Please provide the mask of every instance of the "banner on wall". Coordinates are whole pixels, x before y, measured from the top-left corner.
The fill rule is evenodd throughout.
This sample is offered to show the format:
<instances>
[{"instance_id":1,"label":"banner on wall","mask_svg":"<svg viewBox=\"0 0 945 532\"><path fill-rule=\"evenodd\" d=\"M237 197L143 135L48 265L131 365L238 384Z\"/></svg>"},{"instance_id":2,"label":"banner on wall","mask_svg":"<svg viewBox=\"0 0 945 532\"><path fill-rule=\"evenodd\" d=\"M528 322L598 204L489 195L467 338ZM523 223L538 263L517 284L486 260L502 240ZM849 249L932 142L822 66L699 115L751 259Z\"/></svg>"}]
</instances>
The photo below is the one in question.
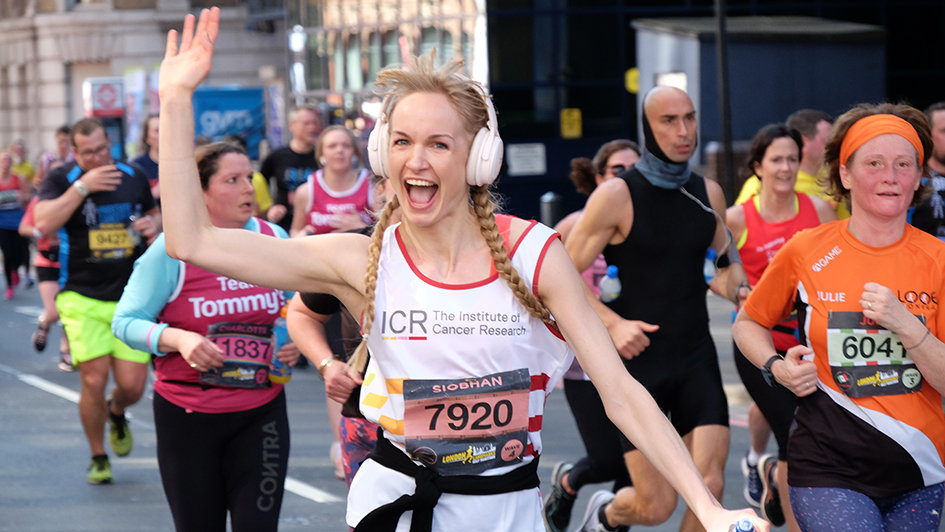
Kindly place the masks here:
<instances>
[{"instance_id":1,"label":"banner on wall","mask_svg":"<svg viewBox=\"0 0 945 532\"><path fill-rule=\"evenodd\" d=\"M195 135L203 135L220 142L226 135L235 135L240 137L246 142L251 160L256 160L259 156L259 143L265 137L266 125L266 116L263 93L263 88L233 88L217 89L209 88L196 90L193 97L195 128Z\"/></svg>"}]
</instances>

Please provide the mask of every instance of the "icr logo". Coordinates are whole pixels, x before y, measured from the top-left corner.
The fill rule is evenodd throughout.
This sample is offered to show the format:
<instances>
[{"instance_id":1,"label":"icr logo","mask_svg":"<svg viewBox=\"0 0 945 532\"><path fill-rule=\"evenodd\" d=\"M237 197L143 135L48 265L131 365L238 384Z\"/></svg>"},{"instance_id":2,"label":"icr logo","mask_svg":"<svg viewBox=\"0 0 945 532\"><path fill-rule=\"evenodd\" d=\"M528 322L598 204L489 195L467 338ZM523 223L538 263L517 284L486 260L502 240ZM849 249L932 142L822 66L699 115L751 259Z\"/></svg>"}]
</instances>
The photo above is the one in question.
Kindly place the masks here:
<instances>
[{"instance_id":1,"label":"icr logo","mask_svg":"<svg viewBox=\"0 0 945 532\"><path fill-rule=\"evenodd\" d=\"M425 322L427 319L427 312L420 310L410 310L409 312L401 310L392 311L388 316L387 310L382 312L381 333L386 334L389 332L395 334L406 334L409 336L428 333L425 327Z\"/></svg>"}]
</instances>

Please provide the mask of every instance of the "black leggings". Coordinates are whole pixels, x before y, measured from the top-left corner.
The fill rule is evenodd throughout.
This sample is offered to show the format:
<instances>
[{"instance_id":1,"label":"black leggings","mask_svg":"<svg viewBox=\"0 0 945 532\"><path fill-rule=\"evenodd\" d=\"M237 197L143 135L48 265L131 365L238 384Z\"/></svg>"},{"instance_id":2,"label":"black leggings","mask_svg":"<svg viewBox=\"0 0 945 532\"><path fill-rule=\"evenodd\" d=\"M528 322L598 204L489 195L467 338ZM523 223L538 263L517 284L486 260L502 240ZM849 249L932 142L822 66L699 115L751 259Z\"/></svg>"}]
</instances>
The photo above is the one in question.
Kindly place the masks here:
<instances>
[{"instance_id":1,"label":"black leggings","mask_svg":"<svg viewBox=\"0 0 945 532\"><path fill-rule=\"evenodd\" d=\"M587 455L576 463L568 475L568 485L577 492L583 485L610 481L614 481L613 492L631 484L629 474L626 467L619 431L607 416L596 387L589 381L564 379L564 388L567 399L586 450Z\"/></svg>"},{"instance_id":2,"label":"black leggings","mask_svg":"<svg viewBox=\"0 0 945 532\"><path fill-rule=\"evenodd\" d=\"M744 355L733 341L733 355L736 368L746 389L768 423L776 439L778 446L778 458L782 461L787 461L787 446L790 429L793 422L798 400L796 395L777 382L771 387L766 382L760 369L753 365Z\"/></svg>"},{"instance_id":3,"label":"black leggings","mask_svg":"<svg viewBox=\"0 0 945 532\"><path fill-rule=\"evenodd\" d=\"M0 251L3 255L3 262L4 270L7 286L12 286L12 275L21 265L28 266L29 250L29 240L19 234L17 230L13 229L0 229Z\"/></svg>"},{"instance_id":4,"label":"black leggings","mask_svg":"<svg viewBox=\"0 0 945 532\"><path fill-rule=\"evenodd\" d=\"M258 531L276 531L283 497L290 443L285 396L284 391L269 403L251 410L221 414L189 413L155 393L153 402L157 442L157 456L164 489L173 517L177 532L225 532L226 516L229 510L233 532Z\"/></svg>"}]
</instances>

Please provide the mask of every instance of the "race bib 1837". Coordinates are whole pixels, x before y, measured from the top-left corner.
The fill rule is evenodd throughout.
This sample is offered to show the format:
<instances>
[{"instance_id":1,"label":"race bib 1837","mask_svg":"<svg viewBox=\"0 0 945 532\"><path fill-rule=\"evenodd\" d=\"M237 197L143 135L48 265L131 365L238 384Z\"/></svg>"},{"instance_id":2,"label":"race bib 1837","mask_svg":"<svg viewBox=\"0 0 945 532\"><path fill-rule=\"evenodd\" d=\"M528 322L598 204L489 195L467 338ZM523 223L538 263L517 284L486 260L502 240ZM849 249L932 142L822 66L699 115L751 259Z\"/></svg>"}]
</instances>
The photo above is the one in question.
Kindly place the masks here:
<instances>
[{"instance_id":1,"label":"race bib 1837","mask_svg":"<svg viewBox=\"0 0 945 532\"><path fill-rule=\"evenodd\" d=\"M226 359L221 368L213 368L200 374L200 383L218 386L246 388L267 388L271 386L268 376L269 364L272 354L272 324L253 324L233 322L221 322L210 325L208 329L207 338L221 348Z\"/></svg>"},{"instance_id":2,"label":"race bib 1837","mask_svg":"<svg viewBox=\"0 0 945 532\"><path fill-rule=\"evenodd\" d=\"M849 312L831 311L828 316L827 345L829 363L835 383L848 397L861 397L894 395L919 392L922 388L922 376L896 334L864 316L862 312ZM919 316L919 320L925 321L923 316Z\"/></svg>"},{"instance_id":3,"label":"race bib 1837","mask_svg":"<svg viewBox=\"0 0 945 532\"><path fill-rule=\"evenodd\" d=\"M442 475L474 475L490 469L514 464L521 459L527 444L531 380L527 368L480 377L455 380L405 380L403 384L405 445L408 453L415 459L424 463Z\"/></svg>"}]
</instances>

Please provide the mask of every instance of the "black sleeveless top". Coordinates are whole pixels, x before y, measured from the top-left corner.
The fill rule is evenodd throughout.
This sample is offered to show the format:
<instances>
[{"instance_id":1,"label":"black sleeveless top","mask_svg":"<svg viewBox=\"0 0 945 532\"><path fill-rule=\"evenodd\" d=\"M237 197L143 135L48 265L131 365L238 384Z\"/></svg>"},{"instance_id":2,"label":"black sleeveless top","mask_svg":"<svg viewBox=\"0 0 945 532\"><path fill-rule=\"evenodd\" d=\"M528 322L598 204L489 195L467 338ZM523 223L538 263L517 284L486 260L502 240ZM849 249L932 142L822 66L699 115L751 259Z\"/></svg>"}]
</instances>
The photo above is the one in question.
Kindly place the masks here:
<instances>
[{"instance_id":1,"label":"black sleeveless top","mask_svg":"<svg viewBox=\"0 0 945 532\"><path fill-rule=\"evenodd\" d=\"M662 352L683 354L709 337L706 295L707 286L703 274L705 255L714 237L717 218L679 190L658 188L650 184L634 167L620 176L628 184L634 211L633 224L627 239L619 244L606 246L603 253L607 263L618 267L622 290L621 296L607 305L625 319L640 320L661 326L657 332L649 334L651 344L644 353ZM694 174L683 188L711 209L703 177Z\"/></svg>"}]
</instances>

